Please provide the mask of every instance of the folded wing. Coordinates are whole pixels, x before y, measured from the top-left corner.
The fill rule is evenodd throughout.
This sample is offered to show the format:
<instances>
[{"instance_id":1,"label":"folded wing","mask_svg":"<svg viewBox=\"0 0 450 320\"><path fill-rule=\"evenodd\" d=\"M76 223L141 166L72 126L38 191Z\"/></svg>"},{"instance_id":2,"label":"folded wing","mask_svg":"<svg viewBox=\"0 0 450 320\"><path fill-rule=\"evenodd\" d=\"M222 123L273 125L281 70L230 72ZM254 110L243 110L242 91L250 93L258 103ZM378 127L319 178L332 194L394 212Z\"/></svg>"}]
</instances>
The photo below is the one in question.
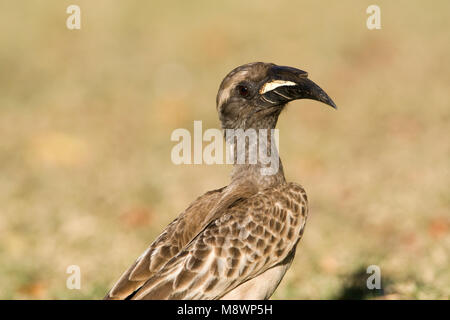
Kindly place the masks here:
<instances>
[{"instance_id":1,"label":"folded wing","mask_svg":"<svg viewBox=\"0 0 450 320\"><path fill-rule=\"evenodd\" d=\"M134 294L133 299L218 299L241 284L255 277L284 260L294 247L302 234L305 225L307 207L306 196L302 188L295 184L286 184L275 188L267 189L241 201L237 201L218 218L212 221L188 244L140 287Z\"/></svg>"}]
</instances>

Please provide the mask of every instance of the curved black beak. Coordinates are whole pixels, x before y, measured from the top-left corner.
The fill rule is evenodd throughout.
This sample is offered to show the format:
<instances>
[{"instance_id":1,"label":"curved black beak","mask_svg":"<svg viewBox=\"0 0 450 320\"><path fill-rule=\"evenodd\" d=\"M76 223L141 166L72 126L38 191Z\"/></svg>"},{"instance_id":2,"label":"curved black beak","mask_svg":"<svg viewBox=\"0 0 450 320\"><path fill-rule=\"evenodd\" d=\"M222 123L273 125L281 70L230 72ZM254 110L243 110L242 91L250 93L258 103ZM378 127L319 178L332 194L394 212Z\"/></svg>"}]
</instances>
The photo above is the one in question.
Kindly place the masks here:
<instances>
[{"instance_id":1,"label":"curved black beak","mask_svg":"<svg viewBox=\"0 0 450 320\"><path fill-rule=\"evenodd\" d=\"M262 102L266 104L275 105L283 105L291 101L299 99L310 99L322 102L336 109L337 107L328 94L316 84L308 78L308 73L299 69L283 66L274 66L270 68L268 75L268 80L263 83L259 91Z\"/></svg>"}]
</instances>

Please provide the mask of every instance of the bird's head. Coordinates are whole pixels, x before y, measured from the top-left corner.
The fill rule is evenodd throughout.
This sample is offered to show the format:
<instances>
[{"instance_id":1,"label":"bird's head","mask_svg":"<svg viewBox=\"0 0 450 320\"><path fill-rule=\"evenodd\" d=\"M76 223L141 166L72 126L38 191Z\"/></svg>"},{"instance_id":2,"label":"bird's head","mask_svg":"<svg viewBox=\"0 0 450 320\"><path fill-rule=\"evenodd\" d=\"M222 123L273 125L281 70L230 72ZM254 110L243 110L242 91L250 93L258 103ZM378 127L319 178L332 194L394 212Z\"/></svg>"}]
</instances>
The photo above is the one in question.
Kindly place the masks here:
<instances>
[{"instance_id":1,"label":"bird's head","mask_svg":"<svg viewBox=\"0 0 450 320\"><path fill-rule=\"evenodd\" d=\"M275 127L279 114L288 102L299 99L313 99L324 103L334 108L337 108L333 101L321 88L308 78L308 73L292 67L280 66L270 63L256 62L243 65L232 70L223 80L218 91L216 102L220 120L224 129L245 129L252 128L256 129L265 128L269 129Z\"/></svg>"}]
</instances>

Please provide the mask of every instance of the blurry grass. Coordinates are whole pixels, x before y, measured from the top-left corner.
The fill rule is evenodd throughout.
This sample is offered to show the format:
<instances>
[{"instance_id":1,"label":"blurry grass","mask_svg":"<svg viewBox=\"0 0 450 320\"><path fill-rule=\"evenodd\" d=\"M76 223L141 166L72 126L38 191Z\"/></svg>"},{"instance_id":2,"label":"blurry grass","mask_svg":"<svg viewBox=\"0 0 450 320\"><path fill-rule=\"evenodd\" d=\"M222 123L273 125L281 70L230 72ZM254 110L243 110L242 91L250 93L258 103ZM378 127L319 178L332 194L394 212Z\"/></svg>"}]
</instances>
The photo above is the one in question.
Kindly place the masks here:
<instances>
[{"instance_id":1,"label":"blurry grass","mask_svg":"<svg viewBox=\"0 0 450 320\"><path fill-rule=\"evenodd\" d=\"M318 4L313 1L247 2L229 1L220 5L209 1L171 2L117 1L77 1L82 11L82 30L69 32L65 27L67 1L48 1L38 4L7 1L0 4L0 170L0 298L100 299L117 278L172 219L202 192L228 184L230 166L174 166L170 161L170 133L179 126L192 130L193 120L203 120L203 128L219 127L215 107L215 96L222 77L235 66L252 61L268 61L303 68L332 96L340 108L336 113L312 101L294 102L280 118L280 150L288 180L302 182L308 193L312 212L295 261L273 298L277 299L376 298L363 290L361 270L373 263L381 267L384 295L396 298L449 298L450 207L449 142L450 112L447 93L450 84L449 1L435 1L432 7L421 1L378 1L382 14L382 30L370 31L365 28L367 1L330 2ZM66 266L78 264L82 272L82 290L66 289Z\"/></svg>"}]
</instances>

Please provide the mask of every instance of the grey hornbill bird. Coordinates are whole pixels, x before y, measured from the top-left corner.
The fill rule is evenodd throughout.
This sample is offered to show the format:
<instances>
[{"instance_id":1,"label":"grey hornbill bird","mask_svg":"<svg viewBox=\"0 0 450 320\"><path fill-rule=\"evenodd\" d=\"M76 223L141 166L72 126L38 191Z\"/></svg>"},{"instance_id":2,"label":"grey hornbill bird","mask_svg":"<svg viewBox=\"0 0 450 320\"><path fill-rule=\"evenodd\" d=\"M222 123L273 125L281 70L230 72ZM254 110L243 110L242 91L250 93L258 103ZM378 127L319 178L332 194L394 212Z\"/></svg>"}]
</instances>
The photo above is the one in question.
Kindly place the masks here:
<instances>
[{"instance_id":1,"label":"grey hornbill bird","mask_svg":"<svg viewBox=\"0 0 450 320\"><path fill-rule=\"evenodd\" d=\"M286 182L280 160L277 172L271 175L263 174L260 169L268 164L258 161L254 163L246 162L234 165L230 185L205 193L197 199L169 225L120 278L107 294L105 299L268 299L274 292L293 260L298 242L304 231L308 210L306 193L298 183ZM269 63L256 62L240 66L231 71L221 83L217 97L217 109L223 129L274 129L280 113L289 101L300 99L314 99L336 108L330 97L301 70Z\"/></svg>"}]
</instances>

